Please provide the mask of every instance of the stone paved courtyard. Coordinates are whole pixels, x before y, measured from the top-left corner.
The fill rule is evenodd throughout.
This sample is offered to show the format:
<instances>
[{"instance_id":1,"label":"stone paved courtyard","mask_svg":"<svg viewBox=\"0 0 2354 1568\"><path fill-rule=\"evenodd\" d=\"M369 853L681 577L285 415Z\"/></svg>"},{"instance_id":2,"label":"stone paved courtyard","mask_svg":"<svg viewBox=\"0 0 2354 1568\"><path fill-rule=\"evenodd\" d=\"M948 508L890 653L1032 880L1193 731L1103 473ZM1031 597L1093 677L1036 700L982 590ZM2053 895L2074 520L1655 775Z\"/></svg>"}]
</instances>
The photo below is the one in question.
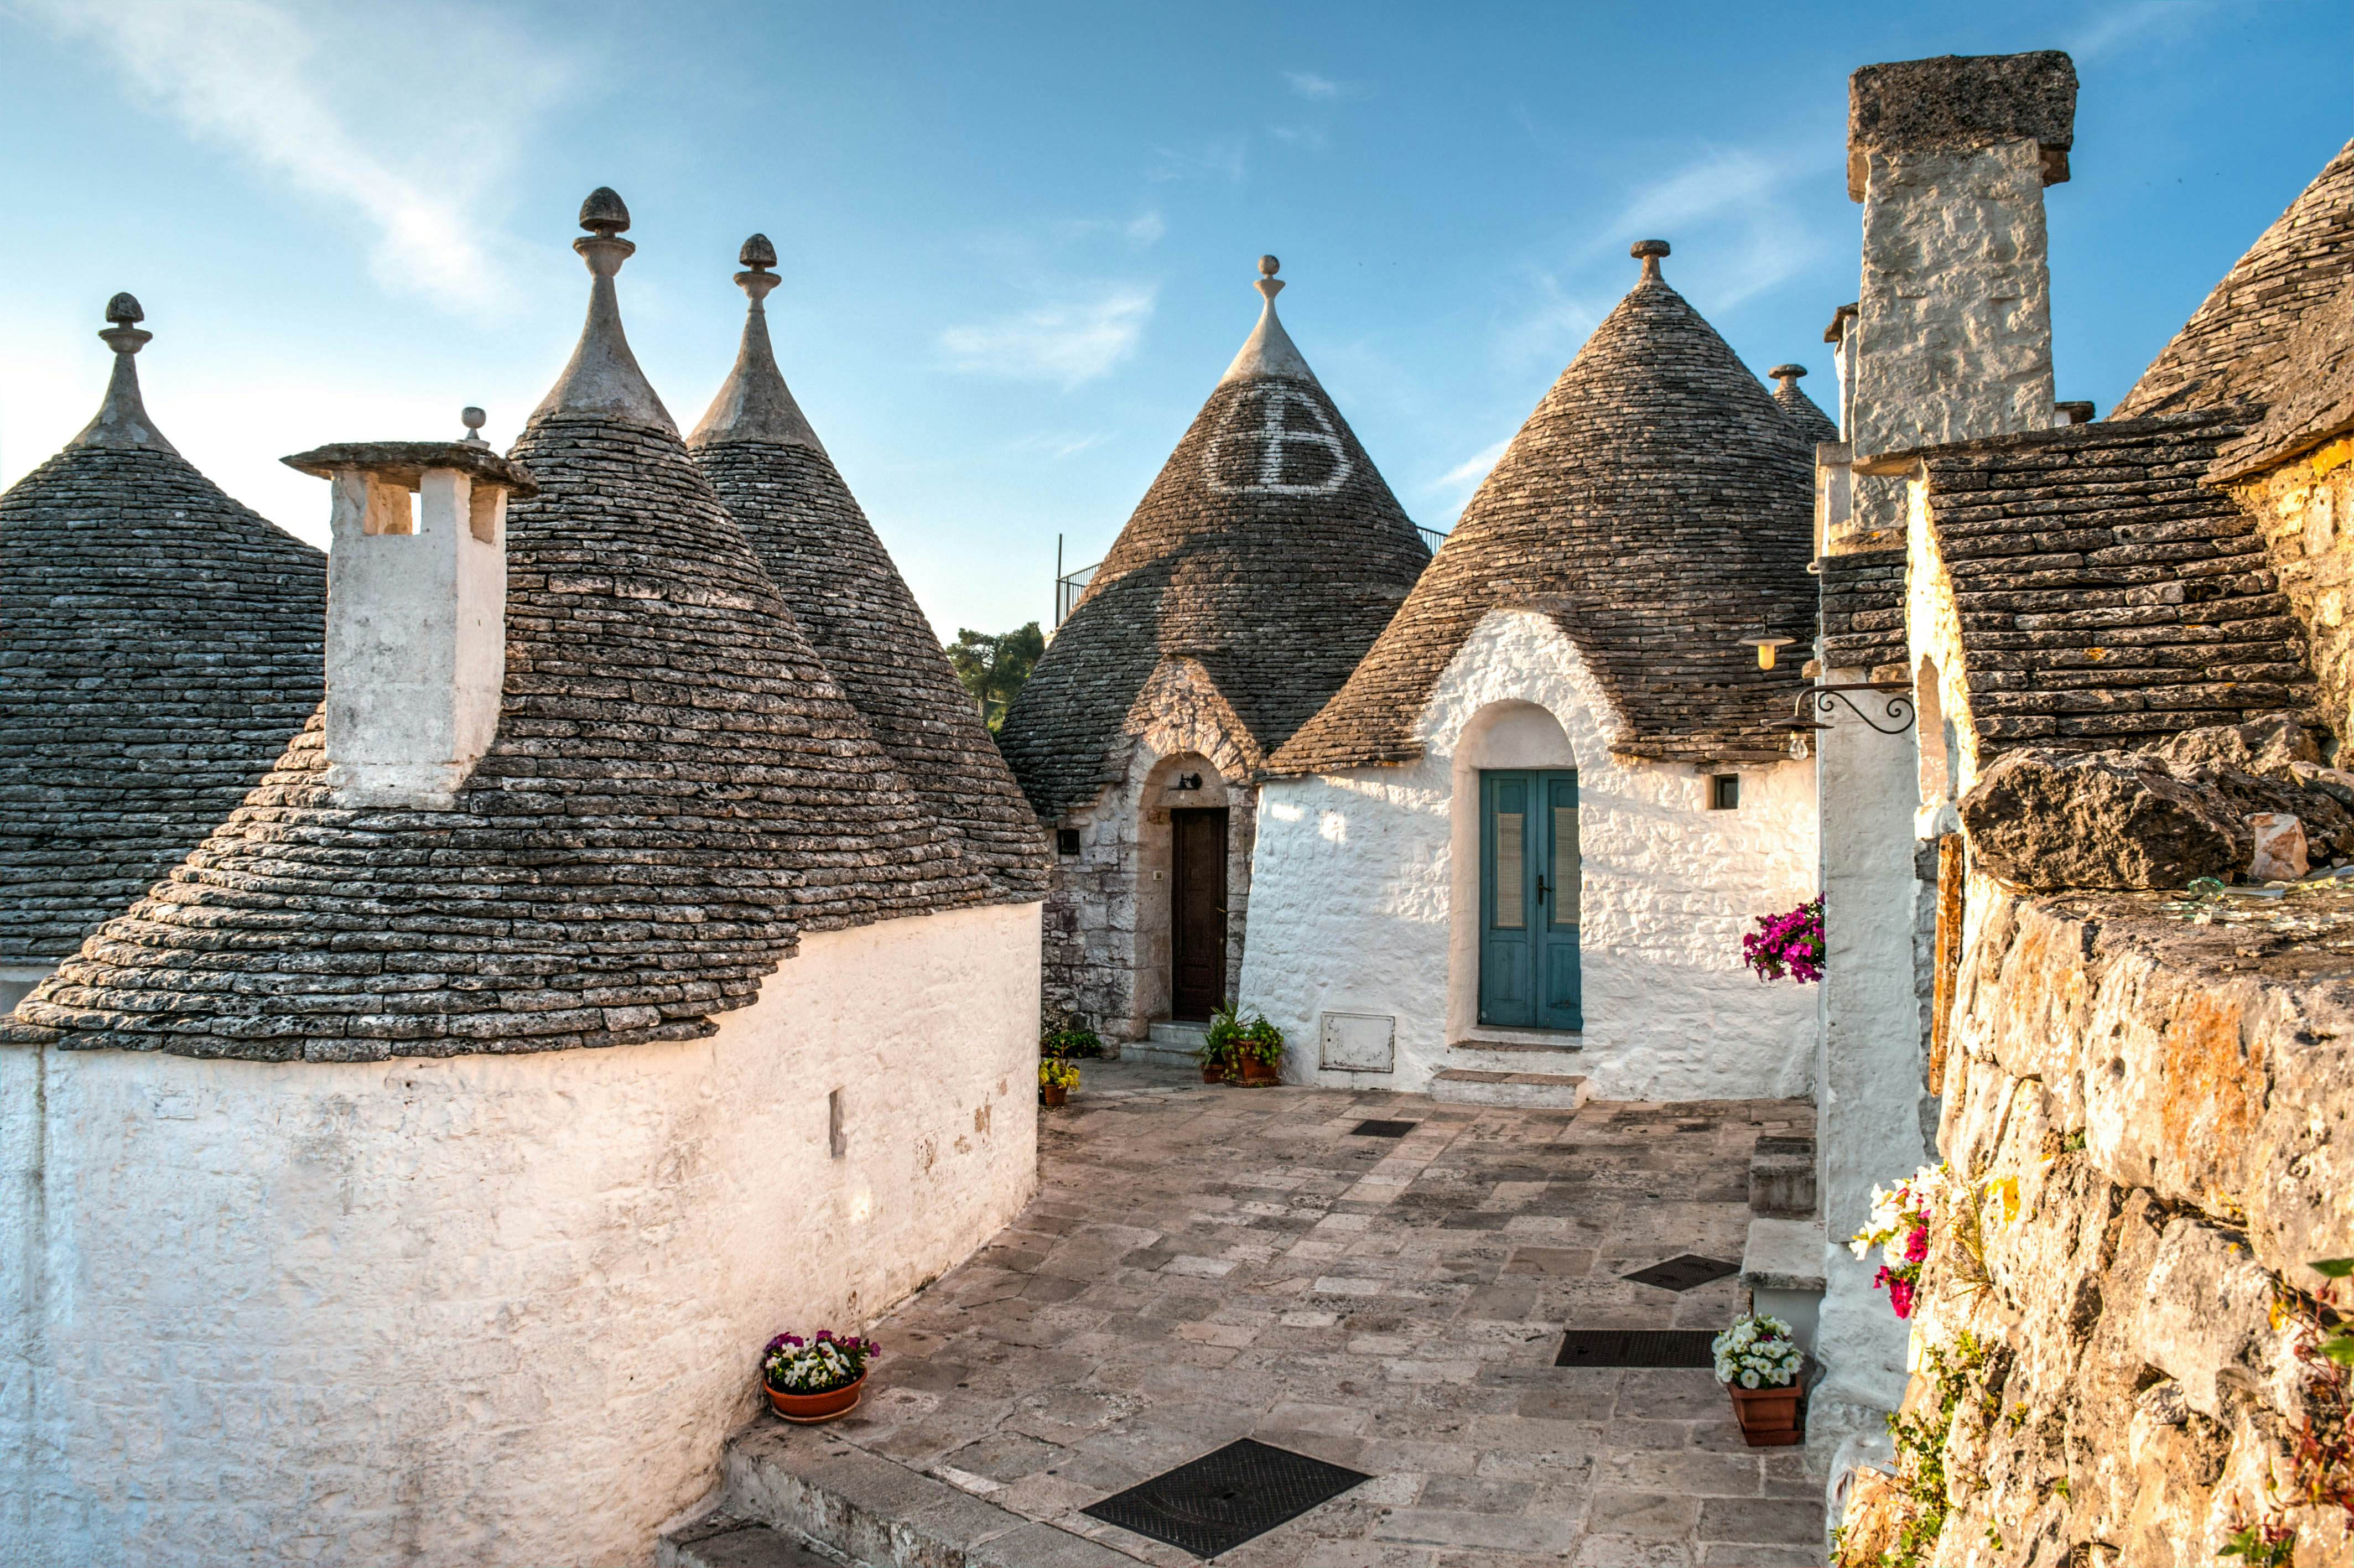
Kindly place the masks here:
<instances>
[{"instance_id":1,"label":"stone paved courtyard","mask_svg":"<svg viewBox=\"0 0 2354 1568\"><path fill-rule=\"evenodd\" d=\"M1372 1482L1218 1559L1237 1568L1500 1568L1530 1563L1768 1568L1821 1562L1820 1485L1804 1476L1797 1450L1746 1449L1708 1372L1553 1367L1564 1325L1716 1328L1740 1309L1739 1285L1728 1278L1678 1295L1619 1277L1683 1252L1737 1261L1746 1228L1746 1161L1759 1134L1812 1131L1812 1108L1795 1102L1586 1106L1575 1112L1464 1107L1389 1093L1207 1087L1165 1069L1090 1062L1084 1092L1042 1119L1042 1192L1013 1227L874 1330L887 1348L863 1409L822 1432L1150 1562L1178 1565L1195 1558L1079 1514L1080 1508L1246 1435L1371 1473ZM1400 1139L1352 1135L1365 1118L1415 1121Z\"/></svg>"}]
</instances>

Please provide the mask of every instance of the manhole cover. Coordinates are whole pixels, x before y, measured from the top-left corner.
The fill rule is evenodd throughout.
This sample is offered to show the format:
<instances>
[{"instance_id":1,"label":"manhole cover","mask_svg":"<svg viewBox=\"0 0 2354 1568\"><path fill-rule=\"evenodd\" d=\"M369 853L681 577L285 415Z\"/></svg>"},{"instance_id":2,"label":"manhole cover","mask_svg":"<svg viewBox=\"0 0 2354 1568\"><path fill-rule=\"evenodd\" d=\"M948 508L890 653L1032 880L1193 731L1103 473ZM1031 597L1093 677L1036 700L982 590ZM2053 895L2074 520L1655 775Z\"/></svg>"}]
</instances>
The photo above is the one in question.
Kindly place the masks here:
<instances>
[{"instance_id":1,"label":"manhole cover","mask_svg":"<svg viewBox=\"0 0 2354 1568\"><path fill-rule=\"evenodd\" d=\"M1412 1121L1379 1119L1369 1119L1360 1122L1352 1131L1352 1136L1387 1138L1403 1138L1418 1124Z\"/></svg>"},{"instance_id":2,"label":"manhole cover","mask_svg":"<svg viewBox=\"0 0 2354 1568\"><path fill-rule=\"evenodd\" d=\"M1678 1292L1686 1291L1739 1272L1739 1264L1687 1254L1649 1266L1623 1277L1626 1280Z\"/></svg>"},{"instance_id":3,"label":"manhole cover","mask_svg":"<svg viewBox=\"0 0 2354 1568\"><path fill-rule=\"evenodd\" d=\"M1570 1330L1565 1333L1554 1364L1558 1366L1713 1369L1713 1330Z\"/></svg>"},{"instance_id":4,"label":"manhole cover","mask_svg":"<svg viewBox=\"0 0 2354 1568\"><path fill-rule=\"evenodd\" d=\"M1371 1478L1366 1474L1244 1438L1081 1510L1087 1515L1207 1559L1235 1548Z\"/></svg>"}]
</instances>

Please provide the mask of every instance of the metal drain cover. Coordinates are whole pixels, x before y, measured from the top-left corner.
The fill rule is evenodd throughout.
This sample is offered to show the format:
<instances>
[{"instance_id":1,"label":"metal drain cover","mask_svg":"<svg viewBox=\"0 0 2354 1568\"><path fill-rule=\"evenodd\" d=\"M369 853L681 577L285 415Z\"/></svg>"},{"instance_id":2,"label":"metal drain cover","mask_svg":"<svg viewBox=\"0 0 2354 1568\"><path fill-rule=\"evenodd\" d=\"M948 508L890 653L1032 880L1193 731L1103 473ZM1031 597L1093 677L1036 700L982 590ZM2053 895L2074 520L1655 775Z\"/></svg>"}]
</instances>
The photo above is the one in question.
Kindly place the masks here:
<instances>
[{"instance_id":1,"label":"metal drain cover","mask_svg":"<svg viewBox=\"0 0 2354 1568\"><path fill-rule=\"evenodd\" d=\"M1738 1273L1741 1266L1736 1263L1686 1254L1661 1262L1623 1277L1626 1280L1678 1292L1686 1291Z\"/></svg>"},{"instance_id":2,"label":"metal drain cover","mask_svg":"<svg viewBox=\"0 0 2354 1568\"><path fill-rule=\"evenodd\" d=\"M1554 1362L1556 1366L1696 1369L1713 1369L1712 1345L1715 1330L1571 1330L1566 1331Z\"/></svg>"},{"instance_id":3,"label":"metal drain cover","mask_svg":"<svg viewBox=\"0 0 2354 1568\"><path fill-rule=\"evenodd\" d=\"M1402 1138L1417 1126L1416 1122L1404 1120L1369 1119L1361 1122L1352 1129L1352 1136L1387 1138Z\"/></svg>"},{"instance_id":4,"label":"metal drain cover","mask_svg":"<svg viewBox=\"0 0 2354 1568\"><path fill-rule=\"evenodd\" d=\"M1206 1559L1235 1548L1371 1478L1369 1475L1244 1438L1083 1510L1085 1514Z\"/></svg>"}]
</instances>

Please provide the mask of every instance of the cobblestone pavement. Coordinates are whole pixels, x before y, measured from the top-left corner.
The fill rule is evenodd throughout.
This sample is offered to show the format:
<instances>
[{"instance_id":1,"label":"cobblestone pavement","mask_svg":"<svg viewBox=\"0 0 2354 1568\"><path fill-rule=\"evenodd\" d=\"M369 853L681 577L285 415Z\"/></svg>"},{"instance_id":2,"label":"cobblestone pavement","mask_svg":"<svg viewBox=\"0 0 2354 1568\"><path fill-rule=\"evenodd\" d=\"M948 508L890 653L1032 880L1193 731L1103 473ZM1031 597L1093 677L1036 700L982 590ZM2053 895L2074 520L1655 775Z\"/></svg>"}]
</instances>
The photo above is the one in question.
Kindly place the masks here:
<instances>
[{"instance_id":1,"label":"cobblestone pavement","mask_svg":"<svg viewBox=\"0 0 2354 1568\"><path fill-rule=\"evenodd\" d=\"M1717 1328L1742 1305L1732 1278L1678 1295L1619 1277L1684 1251L1737 1261L1746 1228L1746 1160L1758 1134L1812 1130L1812 1108L1797 1102L1586 1106L1575 1113L1437 1104L1422 1097L1288 1087L1248 1090L1200 1086L1165 1069L1087 1063L1087 1086L1066 1109L1042 1114L1042 1193L1013 1225L874 1330L886 1348L863 1409L827 1431L1021 1512L1172 1566L1196 1559L1078 1514L1082 1507L1246 1435L1371 1473L1372 1482L1218 1559L1237 1568L1505 1568L1566 1562L1590 1568L1775 1568L1821 1562L1821 1488L1803 1475L1797 1450L1746 1449L1709 1372L1553 1368L1564 1325ZM1352 1135L1371 1117L1415 1121L1402 1139Z\"/></svg>"}]
</instances>

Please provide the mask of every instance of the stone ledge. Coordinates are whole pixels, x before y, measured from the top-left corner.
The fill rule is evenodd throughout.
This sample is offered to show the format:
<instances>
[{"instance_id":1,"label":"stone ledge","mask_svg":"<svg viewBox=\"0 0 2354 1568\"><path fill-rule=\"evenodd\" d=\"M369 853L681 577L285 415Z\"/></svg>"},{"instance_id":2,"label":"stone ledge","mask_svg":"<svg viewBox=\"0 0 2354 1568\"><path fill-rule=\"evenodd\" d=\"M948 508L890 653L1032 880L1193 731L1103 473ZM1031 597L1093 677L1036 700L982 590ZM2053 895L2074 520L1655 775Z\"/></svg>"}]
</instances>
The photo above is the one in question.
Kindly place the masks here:
<instances>
[{"instance_id":1,"label":"stone ledge","mask_svg":"<svg viewBox=\"0 0 2354 1568\"><path fill-rule=\"evenodd\" d=\"M1823 1292L1826 1288L1825 1250L1828 1237L1823 1221L1765 1218L1751 1220L1742 1261L1741 1285L1750 1289Z\"/></svg>"},{"instance_id":2,"label":"stone ledge","mask_svg":"<svg viewBox=\"0 0 2354 1568\"><path fill-rule=\"evenodd\" d=\"M998 1507L924 1474L814 1430L789 1431L766 1417L730 1439L723 1464L724 1506L734 1517L759 1522L857 1565L923 1564L927 1568L1130 1568L1143 1559Z\"/></svg>"}]
</instances>

